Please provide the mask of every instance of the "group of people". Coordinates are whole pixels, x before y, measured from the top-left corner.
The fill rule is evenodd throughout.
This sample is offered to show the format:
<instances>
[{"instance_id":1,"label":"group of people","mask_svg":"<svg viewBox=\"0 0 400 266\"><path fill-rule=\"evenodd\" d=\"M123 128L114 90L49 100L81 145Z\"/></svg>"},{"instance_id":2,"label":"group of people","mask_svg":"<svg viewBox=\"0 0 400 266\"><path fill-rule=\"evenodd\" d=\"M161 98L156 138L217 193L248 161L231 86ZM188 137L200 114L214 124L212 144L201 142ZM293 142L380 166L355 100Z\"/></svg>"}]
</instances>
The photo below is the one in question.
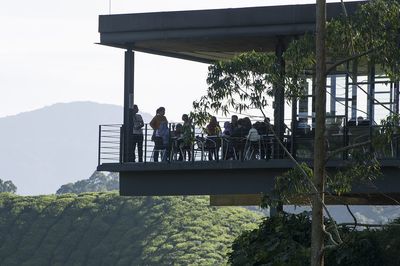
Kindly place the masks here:
<instances>
[{"instance_id":1,"label":"group of people","mask_svg":"<svg viewBox=\"0 0 400 266\"><path fill-rule=\"evenodd\" d=\"M224 159L233 159L237 158L237 154L244 154L246 138L251 142L256 142L260 140L260 136L269 134L270 118L266 118L264 122L257 122L252 124L250 119L247 117L239 119L237 115L233 115L230 121L224 122L224 129L222 130L215 116L212 116L204 130L206 137L194 137L194 129L191 120L187 114L182 114L182 123L178 123L173 125L171 130L168 125L168 121L165 115L165 107L160 107L156 110L156 114L152 119L148 125L154 130L151 139L154 143L154 148L152 156L154 162L170 160L171 148L179 161L192 160L192 147L195 141L202 141L208 153L208 160L219 160L219 153L223 139L229 140L231 145L225 145L222 152ZM143 162L143 129L144 125L143 118L138 113L139 109L137 105L134 105L132 110L133 140L133 161L136 161L135 152L137 148L138 162ZM266 153L264 148L261 152L260 157L265 157Z\"/></svg>"},{"instance_id":2,"label":"group of people","mask_svg":"<svg viewBox=\"0 0 400 266\"><path fill-rule=\"evenodd\" d=\"M190 151L192 142L192 123L187 114L182 114L182 123L175 124L171 132L168 126L168 121L165 116L165 107L161 107L157 109L156 114L150 122L149 124L153 131L152 140L154 143L154 147L153 158L154 162L158 162L159 158L160 150L162 153L161 161L169 160L170 152L172 147L179 155L178 160L183 161L186 157L189 161L191 157ZM171 146L171 141L173 146Z\"/></svg>"},{"instance_id":3,"label":"group of people","mask_svg":"<svg viewBox=\"0 0 400 266\"><path fill-rule=\"evenodd\" d=\"M179 150L179 160L184 160L184 158L191 158L190 148L192 141L192 125L188 115L184 114L182 117L183 123L178 123L171 132L168 126L168 121L165 115L165 107L160 107L156 110L156 114L149 124L153 131L151 139L154 142L153 161L158 163L161 152L161 161L168 160L170 149L170 140L173 139L177 150ZM134 105L132 109L133 141L133 161L136 162L136 156L135 152L137 146L138 162L143 162L143 130L144 124L143 119L140 114L138 114L139 109L137 105Z\"/></svg>"},{"instance_id":4,"label":"group of people","mask_svg":"<svg viewBox=\"0 0 400 266\"><path fill-rule=\"evenodd\" d=\"M261 146L260 141L262 136L266 136L270 133L270 127L272 126L269 118L265 118L264 122L257 122L252 125L250 118L246 117L239 119L237 115L232 115L231 120L224 123L224 129L222 132L216 117L212 116L209 123L206 127L205 130L207 137L205 141L208 152L208 160L218 160L218 156L220 147L223 146L222 154L222 158L227 160L244 158L245 152L248 148L253 148L248 145L257 145L260 153L260 158L266 158L267 153L265 144ZM226 141L225 145L221 145L221 141Z\"/></svg>"}]
</instances>

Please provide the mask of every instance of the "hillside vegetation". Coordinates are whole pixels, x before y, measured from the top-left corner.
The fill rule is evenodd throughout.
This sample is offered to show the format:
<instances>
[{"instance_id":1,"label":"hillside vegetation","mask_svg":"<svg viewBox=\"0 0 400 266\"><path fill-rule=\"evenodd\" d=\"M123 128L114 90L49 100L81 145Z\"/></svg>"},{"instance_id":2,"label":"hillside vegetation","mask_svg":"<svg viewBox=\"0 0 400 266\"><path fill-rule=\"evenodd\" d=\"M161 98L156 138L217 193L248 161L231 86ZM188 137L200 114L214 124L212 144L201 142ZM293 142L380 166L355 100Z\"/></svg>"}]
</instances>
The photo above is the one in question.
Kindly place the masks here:
<instances>
[{"instance_id":1,"label":"hillside vegetation","mask_svg":"<svg viewBox=\"0 0 400 266\"><path fill-rule=\"evenodd\" d=\"M119 190L119 177L118 173L110 173L106 174L102 172L95 171L88 179L80 180L73 183L70 183L63 185L57 190L56 194L63 194L72 193L79 194L85 192L99 192L114 191Z\"/></svg>"},{"instance_id":2,"label":"hillside vegetation","mask_svg":"<svg viewBox=\"0 0 400 266\"><path fill-rule=\"evenodd\" d=\"M226 256L235 237L247 229L253 229L260 220L259 216L242 208L224 208L208 207L208 197L121 197L114 193L100 193L68 194L28 197L24 197L6 193L0 193L0 265L187 265L191 264L202 265L226 265Z\"/></svg>"}]
</instances>

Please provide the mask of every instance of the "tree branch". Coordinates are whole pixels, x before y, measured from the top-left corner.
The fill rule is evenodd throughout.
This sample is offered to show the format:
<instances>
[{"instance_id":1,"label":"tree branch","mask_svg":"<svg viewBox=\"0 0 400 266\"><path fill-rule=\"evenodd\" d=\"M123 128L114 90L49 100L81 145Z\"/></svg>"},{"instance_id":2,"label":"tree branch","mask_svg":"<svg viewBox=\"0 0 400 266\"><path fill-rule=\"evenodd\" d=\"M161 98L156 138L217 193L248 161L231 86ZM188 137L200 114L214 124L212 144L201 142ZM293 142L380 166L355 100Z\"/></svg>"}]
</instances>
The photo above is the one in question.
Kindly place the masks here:
<instances>
[{"instance_id":1,"label":"tree branch","mask_svg":"<svg viewBox=\"0 0 400 266\"><path fill-rule=\"evenodd\" d=\"M331 71L335 70L337 66L341 65L348 62L368 54L372 52L373 52L379 48L372 48L364 52L354 55L351 56L337 62L328 68L327 69L325 74L328 75L329 75Z\"/></svg>"},{"instance_id":2,"label":"tree branch","mask_svg":"<svg viewBox=\"0 0 400 266\"><path fill-rule=\"evenodd\" d=\"M332 223L334 226L334 230L335 234L338 239L339 244L343 243L342 238L341 240L340 234L335 221L329 211L326 205L323 201L320 194L314 184L310 179L310 178L301 166L297 161L286 148L277 136L275 132L270 124L267 124L269 127L275 138L284 151L300 170L307 181L310 184L317 196L319 201L321 202L324 209L329 219ZM265 113L260 109L265 118L266 118Z\"/></svg>"},{"instance_id":3,"label":"tree branch","mask_svg":"<svg viewBox=\"0 0 400 266\"><path fill-rule=\"evenodd\" d=\"M328 152L328 155L326 159L326 162L334 155L348 150L360 147L371 144L371 140L369 140L367 141L358 143L352 144L354 145L349 145L345 147L340 148L330 152Z\"/></svg>"},{"instance_id":4,"label":"tree branch","mask_svg":"<svg viewBox=\"0 0 400 266\"><path fill-rule=\"evenodd\" d=\"M338 225L343 226L351 226L368 227L388 227L392 226L396 227L400 226L400 224L372 224L356 223L342 223Z\"/></svg>"}]
</instances>

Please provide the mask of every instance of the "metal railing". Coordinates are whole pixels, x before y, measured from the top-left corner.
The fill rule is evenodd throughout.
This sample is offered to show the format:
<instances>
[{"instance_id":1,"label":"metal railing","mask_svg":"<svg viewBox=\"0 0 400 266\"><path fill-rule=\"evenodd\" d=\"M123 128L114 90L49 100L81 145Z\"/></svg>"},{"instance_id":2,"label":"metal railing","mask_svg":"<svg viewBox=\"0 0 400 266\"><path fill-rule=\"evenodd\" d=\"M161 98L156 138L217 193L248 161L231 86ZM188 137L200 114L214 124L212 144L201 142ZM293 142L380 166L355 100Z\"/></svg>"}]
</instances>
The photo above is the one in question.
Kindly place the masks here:
<instances>
[{"instance_id":1,"label":"metal railing","mask_svg":"<svg viewBox=\"0 0 400 266\"><path fill-rule=\"evenodd\" d=\"M99 125L99 130L98 153L98 165L105 163L117 163L122 162L122 155L120 151L121 144L123 143L122 138L122 125L118 124L111 124L109 125Z\"/></svg>"},{"instance_id":2,"label":"metal railing","mask_svg":"<svg viewBox=\"0 0 400 266\"><path fill-rule=\"evenodd\" d=\"M271 134L261 135L259 141L251 143L246 137L234 138L227 136L206 136L202 133L202 129L193 127L193 137L191 145L182 147L179 143L179 138L173 137L174 124L169 124L169 143L161 148L156 146L152 138L154 130L146 123L143 129L143 163L154 162L154 152L160 152L159 161L178 162L184 161L235 160L256 160L281 159L287 157L282 151L278 152L279 146L276 141L275 136ZM123 125L119 124L113 124L111 125L99 125L99 132L98 164L109 163L117 163L128 162L124 157L124 148ZM370 140L374 141L374 136L379 133L381 126L347 126L333 131L327 128L326 135L327 148L332 151L359 142ZM295 158L302 159L312 159L314 150L314 133L312 127L307 131L302 130L293 132L287 131L283 137L283 143ZM371 145L360 148L365 152L375 152L380 159L391 159L400 158L399 148L400 136L395 136L389 144L383 146L374 151ZM345 151L336 155L331 159L347 160L349 155L349 151ZM135 151L135 157L138 158L137 149Z\"/></svg>"}]
</instances>

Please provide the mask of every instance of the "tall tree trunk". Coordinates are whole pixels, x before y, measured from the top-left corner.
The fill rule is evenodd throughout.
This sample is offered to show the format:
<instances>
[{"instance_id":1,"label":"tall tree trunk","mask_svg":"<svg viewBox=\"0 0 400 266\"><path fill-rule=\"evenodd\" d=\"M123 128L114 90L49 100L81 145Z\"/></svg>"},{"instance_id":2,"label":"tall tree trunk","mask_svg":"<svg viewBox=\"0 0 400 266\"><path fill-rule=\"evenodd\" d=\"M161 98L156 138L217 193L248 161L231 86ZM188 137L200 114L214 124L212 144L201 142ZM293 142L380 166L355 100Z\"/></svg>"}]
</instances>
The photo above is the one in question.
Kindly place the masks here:
<instances>
[{"instance_id":1,"label":"tall tree trunk","mask_svg":"<svg viewBox=\"0 0 400 266\"><path fill-rule=\"evenodd\" d=\"M315 115L316 119L315 128L314 157L314 183L318 191L318 194L313 195L312 208L312 230L311 253L311 266L317 266L324 265L324 257L323 253L324 243L324 238L323 207L324 195L325 173L325 160L326 156L325 141L325 124L326 102L326 69L325 46L326 24L326 0L317 0L316 9L316 64Z\"/></svg>"}]
</instances>

